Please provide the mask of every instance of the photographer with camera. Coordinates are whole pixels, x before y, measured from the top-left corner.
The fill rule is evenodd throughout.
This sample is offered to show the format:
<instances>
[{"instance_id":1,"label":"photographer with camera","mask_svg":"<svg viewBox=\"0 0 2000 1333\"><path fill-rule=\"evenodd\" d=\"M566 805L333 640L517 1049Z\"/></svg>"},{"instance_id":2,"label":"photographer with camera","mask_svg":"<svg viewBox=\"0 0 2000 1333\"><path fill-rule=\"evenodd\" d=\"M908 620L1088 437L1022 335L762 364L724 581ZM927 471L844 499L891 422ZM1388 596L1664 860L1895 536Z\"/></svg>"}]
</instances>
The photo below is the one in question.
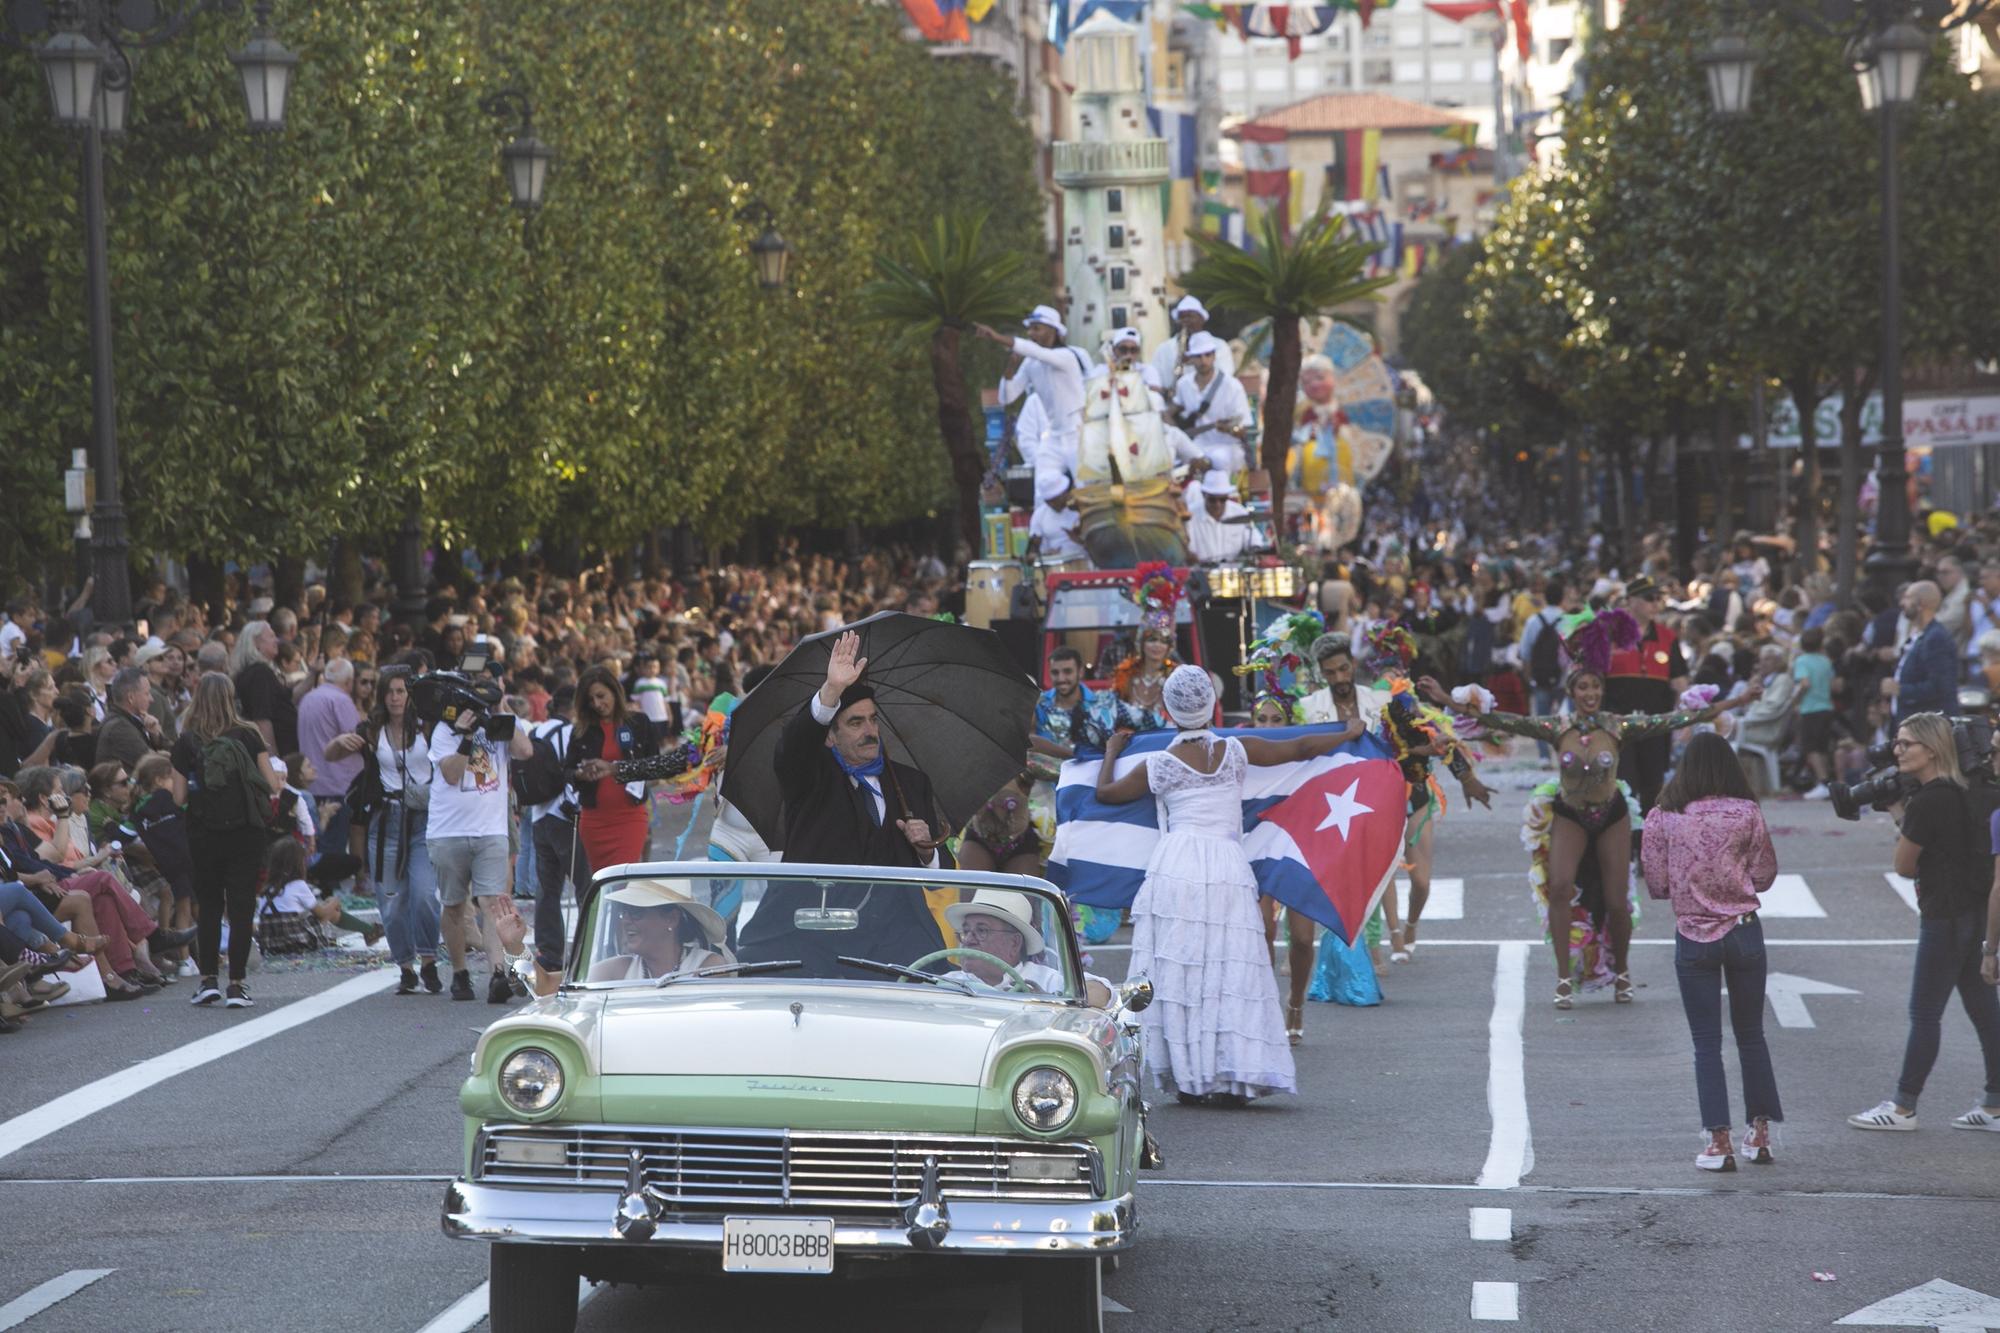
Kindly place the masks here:
<instances>
[{"instance_id":1,"label":"photographer with camera","mask_svg":"<svg viewBox=\"0 0 2000 1333\"><path fill-rule=\"evenodd\" d=\"M477 911L490 972L487 997L490 1003L506 1003L511 996L503 945L503 918L518 950L525 927L512 907L509 835L509 764L533 756L533 741L525 728L517 727L496 682L484 674L481 661L468 672L436 672L413 683L421 715L437 718L427 746L434 765L426 839L442 905L441 929L453 970L451 993L453 1000L473 1000L474 992L466 962L468 924Z\"/></svg>"},{"instance_id":2,"label":"photographer with camera","mask_svg":"<svg viewBox=\"0 0 2000 1333\"><path fill-rule=\"evenodd\" d=\"M1942 1014L1955 988L1980 1040L1985 1066L1984 1101L1952 1122L1957 1128L1992 1129L2000 1125L2000 996L1981 970L1994 861L1960 761L1959 745L1952 722L1939 713L1921 713L1902 720L1893 743L1899 780L1907 794L1895 812L1900 833L1893 862L1896 873L1915 878L1920 920L1910 1004L1910 1029L1895 1096L1848 1118L1849 1125L1866 1130L1910 1131L1917 1128L1916 1106L1939 1049Z\"/></svg>"}]
</instances>

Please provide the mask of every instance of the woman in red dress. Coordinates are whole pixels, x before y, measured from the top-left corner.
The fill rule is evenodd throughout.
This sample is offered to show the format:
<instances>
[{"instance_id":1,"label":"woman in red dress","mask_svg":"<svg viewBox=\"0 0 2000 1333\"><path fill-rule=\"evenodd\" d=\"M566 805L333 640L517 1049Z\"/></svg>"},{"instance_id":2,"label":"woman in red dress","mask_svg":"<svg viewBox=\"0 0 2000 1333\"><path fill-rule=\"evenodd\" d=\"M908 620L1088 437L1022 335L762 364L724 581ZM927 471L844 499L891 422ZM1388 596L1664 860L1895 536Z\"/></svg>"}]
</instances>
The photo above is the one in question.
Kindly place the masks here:
<instances>
[{"instance_id":1,"label":"woman in red dress","mask_svg":"<svg viewBox=\"0 0 2000 1333\"><path fill-rule=\"evenodd\" d=\"M573 755L579 759L577 788L581 804L578 820L578 838L590 875L603 868L648 860L649 810L645 782L620 783L612 768L618 760L653 756L660 750L659 730L643 712L630 708L617 678L606 666L589 667L579 678L575 698L576 721ZM579 868L580 883L586 872Z\"/></svg>"}]
</instances>

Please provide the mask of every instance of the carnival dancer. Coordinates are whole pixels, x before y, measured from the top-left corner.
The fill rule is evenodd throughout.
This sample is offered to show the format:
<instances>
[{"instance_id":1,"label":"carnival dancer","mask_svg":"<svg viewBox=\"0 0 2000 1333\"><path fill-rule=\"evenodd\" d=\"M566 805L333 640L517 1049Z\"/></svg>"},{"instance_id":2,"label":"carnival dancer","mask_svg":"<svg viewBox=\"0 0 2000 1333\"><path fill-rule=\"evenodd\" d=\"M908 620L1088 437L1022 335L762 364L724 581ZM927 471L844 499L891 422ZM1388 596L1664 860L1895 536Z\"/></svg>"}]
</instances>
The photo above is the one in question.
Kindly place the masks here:
<instances>
[{"instance_id":1,"label":"carnival dancer","mask_svg":"<svg viewBox=\"0 0 2000 1333\"><path fill-rule=\"evenodd\" d=\"M1042 439L1042 451L1058 454L1071 476L1076 474L1084 401L1084 384L1094 366L1087 352L1063 342L1067 331L1060 315L1050 306L1038 304L1023 322L1027 337L1008 337L981 323L974 326L977 336L1010 348L1011 354L998 392L1003 407L1031 390L1040 398L1048 418Z\"/></svg>"},{"instance_id":2,"label":"carnival dancer","mask_svg":"<svg viewBox=\"0 0 2000 1333\"><path fill-rule=\"evenodd\" d=\"M1112 776L1127 734L1113 735L1097 779L1096 797L1107 804L1125 804L1150 795L1159 801L1163 828L1133 906L1132 973L1151 976L1157 1000L1142 1016L1146 1056L1162 1086L1172 1086L1182 1102L1242 1106L1252 1097L1297 1090L1294 1063L1282 1027L1274 978L1261 944L1257 883L1242 843L1242 803L1247 766L1299 762L1329 753L1361 733L1358 725L1278 743L1260 738L1218 738L1212 730L1216 693L1206 670L1184 665L1174 670L1163 688L1163 705L1180 733L1173 744L1119 777Z\"/></svg>"},{"instance_id":3,"label":"carnival dancer","mask_svg":"<svg viewBox=\"0 0 2000 1333\"><path fill-rule=\"evenodd\" d=\"M1208 314L1202 303L1191 295L1181 297L1173 308L1173 314L1177 327L1175 333L1155 348L1150 361L1150 366L1164 391L1171 394L1181 377L1191 366L1188 347L1191 340L1206 329ZM1233 355L1226 342L1218 339L1220 346L1215 354L1219 373L1233 377L1235 370Z\"/></svg>"},{"instance_id":4,"label":"carnival dancer","mask_svg":"<svg viewBox=\"0 0 2000 1333\"><path fill-rule=\"evenodd\" d=\"M1312 655L1326 686L1302 700L1302 714L1308 724L1358 719L1368 730L1382 729L1401 767L1408 790L1405 854L1410 886L1407 908L1397 940L1395 921L1391 919L1392 959L1413 960L1422 913L1427 905L1433 869L1436 829L1445 812L1445 801L1432 772L1434 759L1443 758L1466 800L1490 808L1492 792L1476 775L1450 714L1419 702L1407 675L1417 649L1410 633L1396 626L1382 626L1368 636L1370 687L1357 685L1350 641L1342 634L1325 634L1313 643ZM1467 693L1466 700L1490 705L1490 695ZM1393 899L1385 894L1385 902L1393 915Z\"/></svg>"},{"instance_id":5,"label":"carnival dancer","mask_svg":"<svg viewBox=\"0 0 2000 1333\"><path fill-rule=\"evenodd\" d=\"M1303 1041L1303 1007L1314 970L1319 925L1297 909L1281 905L1276 898L1265 896L1260 899L1268 954L1273 968L1276 964L1276 943L1281 912L1288 942L1287 974L1289 994L1285 1012L1287 1043L1295 1047ZM1293 726L1295 701L1287 694L1267 690L1258 694L1252 709L1252 726L1261 729Z\"/></svg>"},{"instance_id":6,"label":"carnival dancer","mask_svg":"<svg viewBox=\"0 0 2000 1333\"><path fill-rule=\"evenodd\" d=\"M1670 711L1688 684L1689 668L1674 630L1657 619L1662 602L1662 591L1650 577L1642 575L1626 586L1623 606L1638 628L1636 641L1612 651L1606 667L1604 698L1606 707L1621 713L1660 714ZM1650 811L1664 783L1671 764L1672 737L1660 733L1635 741L1621 752L1618 776L1636 792L1639 813Z\"/></svg>"},{"instance_id":7,"label":"carnival dancer","mask_svg":"<svg viewBox=\"0 0 2000 1333\"><path fill-rule=\"evenodd\" d=\"M1558 754L1558 779L1535 790L1527 808L1523 840L1531 855L1530 878L1543 911L1557 965L1556 1008L1570 1009L1577 987L1572 978L1572 947L1581 943L1585 986L1596 987L1608 972L1617 1004L1633 999L1627 954L1635 913L1629 875L1634 797L1616 775L1621 750L1629 743L1707 721L1755 700L1755 689L1734 700L1717 701L1700 710L1652 714L1614 714L1604 710L1606 668L1615 635L1629 643L1637 628L1617 611L1596 618L1586 610L1562 622L1567 650L1576 663L1566 681L1571 713L1547 717L1526 717L1483 710L1473 716L1485 729L1549 742ZM1587 855L1595 853L1602 903L1592 903L1579 890L1579 872ZM1425 678L1419 686L1432 702L1447 708L1452 701L1435 679ZM1608 960L1599 946L1600 914L1602 935L1608 938Z\"/></svg>"},{"instance_id":8,"label":"carnival dancer","mask_svg":"<svg viewBox=\"0 0 2000 1333\"><path fill-rule=\"evenodd\" d=\"M1251 414L1248 399L1239 380L1219 368L1218 362L1224 344L1205 332L1194 335L1188 342L1189 369L1177 380L1171 398L1175 424L1184 430L1206 457L1210 466L1232 476L1246 469L1245 443Z\"/></svg>"},{"instance_id":9,"label":"carnival dancer","mask_svg":"<svg viewBox=\"0 0 2000 1333\"><path fill-rule=\"evenodd\" d=\"M1185 578L1163 562L1150 562L1135 569L1133 599L1142 607L1142 625L1136 652L1122 661L1112 673L1117 700L1114 708L1115 726L1132 731L1164 729L1169 723L1161 702L1165 680L1178 665L1173 656L1177 607L1185 589Z\"/></svg>"}]
</instances>

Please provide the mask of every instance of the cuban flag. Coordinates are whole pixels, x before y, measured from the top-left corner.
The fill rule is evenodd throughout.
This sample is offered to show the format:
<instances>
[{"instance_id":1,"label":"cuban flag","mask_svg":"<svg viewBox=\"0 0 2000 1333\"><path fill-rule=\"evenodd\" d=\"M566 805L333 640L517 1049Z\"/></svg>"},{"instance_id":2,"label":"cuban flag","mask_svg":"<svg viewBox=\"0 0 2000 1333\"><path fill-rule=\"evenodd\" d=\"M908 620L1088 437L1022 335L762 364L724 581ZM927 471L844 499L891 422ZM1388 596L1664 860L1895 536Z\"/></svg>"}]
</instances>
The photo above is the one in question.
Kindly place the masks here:
<instances>
[{"instance_id":1,"label":"cuban flag","mask_svg":"<svg viewBox=\"0 0 2000 1333\"><path fill-rule=\"evenodd\" d=\"M1297 763L1249 768L1242 806L1245 850L1262 893L1324 925L1350 946L1390 882L1402 856L1407 788L1384 739L1371 732L1324 756ZM1094 793L1103 757L1093 753L1064 763L1056 790L1057 833L1045 874L1076 903L1122 909L1133 903L1161 831L1158 802L1145 798L1123 805L1101 804ZM1137 734L1118 759L1118 777L1172 743L1176 733L1164 730ZM1286 741L1324 728L1225 729L1217 734Z\"/></svg>"}]
</instances>

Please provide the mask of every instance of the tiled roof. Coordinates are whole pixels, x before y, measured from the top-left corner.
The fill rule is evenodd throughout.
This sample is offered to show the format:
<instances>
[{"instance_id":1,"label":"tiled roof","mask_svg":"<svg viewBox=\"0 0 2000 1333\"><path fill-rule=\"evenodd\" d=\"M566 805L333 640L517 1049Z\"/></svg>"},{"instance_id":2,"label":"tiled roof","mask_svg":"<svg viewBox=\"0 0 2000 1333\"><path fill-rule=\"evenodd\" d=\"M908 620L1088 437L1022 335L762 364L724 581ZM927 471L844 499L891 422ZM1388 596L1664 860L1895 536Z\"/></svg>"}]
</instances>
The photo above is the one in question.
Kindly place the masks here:
<instances>
[{"instance_id":1,"label":"tiled roof","mask_svg":"<svg viewBox=\"0 0 2000 1333\"><path fill-rule=\"evenodd\" d=\"M1450 111L1382 93L1326 93L1268 112L1245 123L1254 127L1279 129L1295 135L1334 133L1356 130L1432 130L1469 123L1470 119Z\"/></svg>"}]
</instances>

